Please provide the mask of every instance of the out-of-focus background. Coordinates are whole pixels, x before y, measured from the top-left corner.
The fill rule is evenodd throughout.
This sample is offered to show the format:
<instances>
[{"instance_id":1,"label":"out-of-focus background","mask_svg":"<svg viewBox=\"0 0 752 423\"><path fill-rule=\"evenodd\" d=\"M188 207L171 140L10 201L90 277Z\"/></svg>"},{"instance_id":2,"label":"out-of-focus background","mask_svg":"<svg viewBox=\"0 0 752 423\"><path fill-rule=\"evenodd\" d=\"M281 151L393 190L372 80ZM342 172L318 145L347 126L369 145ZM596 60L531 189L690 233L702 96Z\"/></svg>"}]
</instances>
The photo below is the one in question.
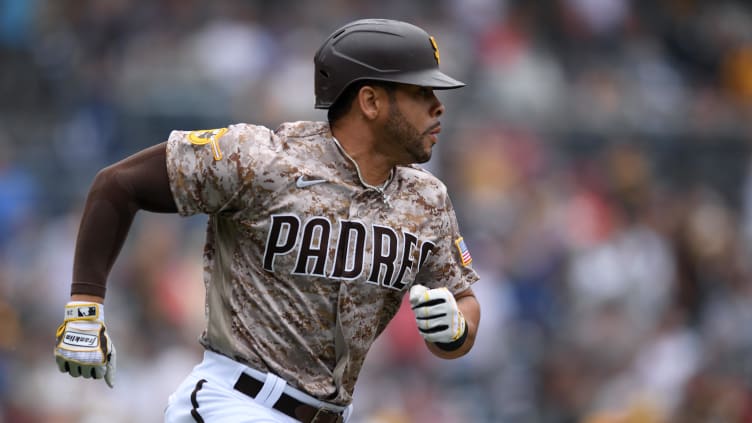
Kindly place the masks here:
<instances>
[{"instance_id":1,"label":"out-of-focus background","mask_svg":"<svg viewBox=\"0 0 752 423\"><path fill-rule=\"evenodd\" d=\"M197 338L203 326L203 289L200 270L204 219L140 213L110 280L105 316L119 352L117 388L59 374L52 355L54 334L68 296L76 232L84 198L94 175L101 167L165 139L171 129L205 129L242 121L275 127L282 121L324 118L323 112L313 110L313 54L324 38L342 24L361 17L395 17L421 25L438 39L443 71L469 83L465 89L438 94L447 107L440 143L428 167L447 183L482 281L474 286L484 313L475 349L465 358L450 362L432 358L424 349L409 312L401 312L369 356L355 395L355 423L452 422L577 423L752 422L752 178L750 155L752 104L752 8L748 1L528 0L233 1L165 0L0 0L0 422L158 422L169 394L201 357Z\"/></svg>"}]
</instances>

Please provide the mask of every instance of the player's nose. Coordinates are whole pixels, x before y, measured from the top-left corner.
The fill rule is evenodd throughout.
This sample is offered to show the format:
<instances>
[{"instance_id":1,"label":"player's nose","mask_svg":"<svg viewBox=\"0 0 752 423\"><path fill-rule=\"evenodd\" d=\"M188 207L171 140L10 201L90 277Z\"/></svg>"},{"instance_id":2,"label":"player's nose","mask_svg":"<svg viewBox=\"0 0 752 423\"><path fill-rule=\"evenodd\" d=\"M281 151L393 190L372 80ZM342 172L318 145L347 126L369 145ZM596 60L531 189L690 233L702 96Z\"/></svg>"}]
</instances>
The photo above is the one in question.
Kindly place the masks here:
<instances>
[{"instance_id":1,"label":"player's nose","mask_svg":"<svg viewBox=\"0 0 752 423\"><path fill-rule=\"evenodd\" d=\"M433 118L437 118L441 116L445 111L445 107L441 101L434 95L433 100L433 102L431 110L431 115Z\"/></svg>"}]
</instances>

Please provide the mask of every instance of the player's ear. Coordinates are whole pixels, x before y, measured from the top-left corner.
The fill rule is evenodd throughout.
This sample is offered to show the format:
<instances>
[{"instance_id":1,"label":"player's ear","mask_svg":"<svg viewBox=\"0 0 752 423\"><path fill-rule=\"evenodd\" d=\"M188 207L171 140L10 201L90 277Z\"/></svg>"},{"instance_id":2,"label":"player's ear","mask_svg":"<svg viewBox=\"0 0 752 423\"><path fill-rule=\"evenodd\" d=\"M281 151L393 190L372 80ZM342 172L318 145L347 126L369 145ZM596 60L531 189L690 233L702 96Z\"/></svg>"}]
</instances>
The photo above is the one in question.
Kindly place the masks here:
<instances>
[{"instance_id":1,"label":"player's ear","mask_svg":"<svg viewBox=\"0 0 752 423\"><path fill-rule=\"evenodd\" d=\"M364 85L359 91L355 99L356 105L360 110L364 117L369 120L373 120L377 118L379 114L379 109L383 106L382 102L383 100L380 95L381 93L376 90L376 88L370 85Z\"/></svg>"}]
</instances>

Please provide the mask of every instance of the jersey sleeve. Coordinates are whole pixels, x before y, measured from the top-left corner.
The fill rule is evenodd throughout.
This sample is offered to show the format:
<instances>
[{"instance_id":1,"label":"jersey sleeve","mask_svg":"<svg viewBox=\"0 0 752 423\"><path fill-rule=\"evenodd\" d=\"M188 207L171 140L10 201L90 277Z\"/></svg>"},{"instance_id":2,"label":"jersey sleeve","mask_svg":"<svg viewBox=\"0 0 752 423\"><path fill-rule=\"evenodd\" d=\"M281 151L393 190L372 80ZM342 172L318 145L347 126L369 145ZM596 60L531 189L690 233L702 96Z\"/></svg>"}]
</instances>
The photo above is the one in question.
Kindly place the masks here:
<instances>
[{"instance_id":1,"label":"jersey sleeve","mask_svg":"<svg viewBox=\"0 0 752 423\"><path fill-rule=\"evenodd\" d=\"M472 267L472 258L468 248L460 232L454 209L448 194L444 190L443 195L444 204L440 215L436 221L437 242L417 275L415 282L431 288L447 287L453 294L463 292L480 278Z\"/></svg>"},{"instance_id":2,"label":"jersey sleeve","mask_svg":"<svg viewBox=\"0 0 752 423\"><path fill-rule=\"evenodd\" d=\"M270 138L271 133L267 128L249 125L233 125L226 128L188 131L174 130L167 141L167 167L170 185L179 213L184 216L201 213L210 214L233 210L241 206L239 198L242 191L251 188L254 174L254 162L255 152Z\"/></svg>"}]
</instances>

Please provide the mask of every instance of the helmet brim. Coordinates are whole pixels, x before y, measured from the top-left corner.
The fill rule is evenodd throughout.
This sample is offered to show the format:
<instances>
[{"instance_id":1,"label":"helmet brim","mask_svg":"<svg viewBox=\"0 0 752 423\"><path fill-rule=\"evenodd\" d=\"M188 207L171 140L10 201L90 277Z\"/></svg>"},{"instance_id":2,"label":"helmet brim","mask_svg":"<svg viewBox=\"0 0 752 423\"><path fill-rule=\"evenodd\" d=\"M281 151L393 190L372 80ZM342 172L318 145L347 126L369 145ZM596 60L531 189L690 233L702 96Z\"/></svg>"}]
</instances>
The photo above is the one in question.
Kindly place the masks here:
<instances>
[{"instance_id":1,"label":"helmet brim","mask_svg":"<svg viewBox=\"0 0 752 423\"><path fill-rule=\"evenodd\" d=\"M445 74L437 69L426 69L417 71L405 72L395 75L390 76L386 75L383 80L426 87L443 90L461 88L467 85L466 84ZM369 78L372 79L382 79L380 78Z\"/></svg>"}]
</instances>

